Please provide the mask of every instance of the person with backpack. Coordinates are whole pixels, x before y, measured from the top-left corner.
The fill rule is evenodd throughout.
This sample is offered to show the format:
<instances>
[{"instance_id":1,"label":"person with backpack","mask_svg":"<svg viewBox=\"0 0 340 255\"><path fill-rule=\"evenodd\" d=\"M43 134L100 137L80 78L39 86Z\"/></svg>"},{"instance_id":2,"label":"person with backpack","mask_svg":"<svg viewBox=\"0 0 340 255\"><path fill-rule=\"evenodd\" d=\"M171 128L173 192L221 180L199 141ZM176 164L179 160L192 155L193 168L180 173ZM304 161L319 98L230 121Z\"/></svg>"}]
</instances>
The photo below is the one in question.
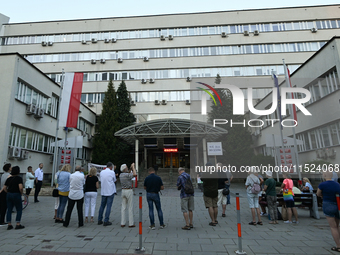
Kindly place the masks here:
<instances>
[{"instance_id":1,"label":"person with backpack","mask_svg":"<svg viewBox=\"0 0 340 255\"><path fill-rule=\"evenodd\" d=\"M263 225L261 218L261 213L259 207L259 202L258 193L261 191L260 182L259 178L254 174L254 170L252 167L248 173L248 177L247 177L245 185L247 190L247 195L249 206L251 210L252 216L252 221L248 223L250 224L248 225ZM256 218L255 211L256 210L258 218L258 222L256 222Z\"/></svg>"},{"instance_id":2,"label":"person with backpack","mask_svg":"<svg viewBox=\"0 0 340 255\"><path fill-rule=\"evenodd\" d=\"M193 221L194 199L194 188L189 174L185 172L185 168L181 167L177 170L179 175L177 181L177 186L178 190L181 190L180 194L181 202L181 210L183 214L186 224L182 229L185 230L189 230L194 227L193 226Z\"/></svg>"}]
</instances>

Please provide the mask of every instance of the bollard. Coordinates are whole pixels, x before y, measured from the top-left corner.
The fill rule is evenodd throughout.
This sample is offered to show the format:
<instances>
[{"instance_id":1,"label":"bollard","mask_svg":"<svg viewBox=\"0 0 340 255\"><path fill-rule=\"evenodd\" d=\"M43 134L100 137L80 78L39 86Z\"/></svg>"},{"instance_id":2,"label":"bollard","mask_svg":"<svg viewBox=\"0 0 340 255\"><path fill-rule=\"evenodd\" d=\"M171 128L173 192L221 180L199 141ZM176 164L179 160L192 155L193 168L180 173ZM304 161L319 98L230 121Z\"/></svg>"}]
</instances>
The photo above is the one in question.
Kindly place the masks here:
<instances>
[{"instance_id":1,"label":"bollard","mask_svg":"<svg viewBox=\"0 0 340 255\"><path fill-rule=\"evenodd\" d=\"M339 194L336 194L337 205L338 207L339 215L340 217L340 199Z\"/></svg>"},{"instance_id":2,"label":"bollard","mask_svg":"<svg viewBox=\"0 0 340 255\"><path fill-rule=\"evenodd\" d=\"M237 222L238 240L238 250L234 252L237 254L245 254L247 253L242 250L242 241L241 224L240 206L239 195L239 193L236 193L236 200L237 218Z\"/></svg>"},{"instance_id":3,"label":"bollard","mask_svg":"<svg viewBox=\"0 0 340 255\"><path fill-rule=\"evenodd\" d=\"M141 252L145 252L145 247L142 247L142 194L140 191L139 196L139 247L136 248L136 251Z\"/></svg>"}]
</instances>

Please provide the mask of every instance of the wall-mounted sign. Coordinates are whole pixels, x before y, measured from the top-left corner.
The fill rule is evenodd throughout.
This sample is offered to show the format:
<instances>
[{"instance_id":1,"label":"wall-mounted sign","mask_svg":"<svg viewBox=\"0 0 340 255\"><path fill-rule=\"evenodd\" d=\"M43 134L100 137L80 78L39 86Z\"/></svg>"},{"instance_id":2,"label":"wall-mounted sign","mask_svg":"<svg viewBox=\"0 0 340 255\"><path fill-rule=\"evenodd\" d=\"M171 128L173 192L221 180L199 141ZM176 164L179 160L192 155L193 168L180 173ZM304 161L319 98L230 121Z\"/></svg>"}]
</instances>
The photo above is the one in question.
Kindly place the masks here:
<instances>
[{"instance_id":1,"label":"wall-mounted sign","mask_svg":"<svg viewBox=\"0 0 340 255\"><path fill-rule=\"evenodd\" d=\"M178 152L178 148L164 148L164 152Z\"/></svg>"}]
</instances>

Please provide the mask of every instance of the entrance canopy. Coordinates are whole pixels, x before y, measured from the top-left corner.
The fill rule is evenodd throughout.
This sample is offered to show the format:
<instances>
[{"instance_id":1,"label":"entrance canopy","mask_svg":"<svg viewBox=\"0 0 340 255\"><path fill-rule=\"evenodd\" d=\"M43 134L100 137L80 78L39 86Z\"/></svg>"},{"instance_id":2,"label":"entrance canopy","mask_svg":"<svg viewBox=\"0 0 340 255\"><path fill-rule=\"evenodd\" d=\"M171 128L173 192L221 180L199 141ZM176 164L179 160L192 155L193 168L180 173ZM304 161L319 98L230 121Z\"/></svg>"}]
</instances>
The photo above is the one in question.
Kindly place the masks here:
<instances>
[{"instance_id":1,"label":"entrance canopy","mask_svg":"<svg viewBox=\"0 0 340 255\"><path fill-rule=\"evenodd\" d=\"M159 120L154 120L140 123L124 128L116 132L114 136L119 136L131 144L134 144L135 140L141 138L150 138L179 137L198 137L210 139L216 139L221 136L225 135L229 132L224 129L218 127L214 127L210 124L202 122L190 120L182 119L157 119Z\"/></svg>"}]
</instances>

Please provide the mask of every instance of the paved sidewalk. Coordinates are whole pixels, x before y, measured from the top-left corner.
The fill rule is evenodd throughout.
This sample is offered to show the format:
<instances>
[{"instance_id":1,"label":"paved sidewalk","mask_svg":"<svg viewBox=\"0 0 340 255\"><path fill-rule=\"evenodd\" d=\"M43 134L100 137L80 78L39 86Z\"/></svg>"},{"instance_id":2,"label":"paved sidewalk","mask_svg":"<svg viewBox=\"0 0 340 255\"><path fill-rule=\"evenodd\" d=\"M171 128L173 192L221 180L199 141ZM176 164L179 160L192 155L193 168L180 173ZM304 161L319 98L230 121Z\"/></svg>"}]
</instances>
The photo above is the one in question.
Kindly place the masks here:
<instances>
[{"instance_id":1,"label":"paved sidewalk","mask_svg":"<svg viewBox=\"0 0 340 255\"><path fill-rule=\"evenodd\" d=\"M243 250L250 254L338 254L330 250L334 245L326 219L320 210L321 219L317 220L309 217L309 210L298 209L300 224L284 224L281 220L279 225L270 225L267 218L263 217L263 226L251 226L247 224L251 219L250 208L249 210L245 191L242 184L234 184L231 188L231 200L232 204L227 206L227 218L222 218L220 210L218 218L219 223L215 228L208 225L210 221L207 211L204 207L202 192L196 190L195 197L194 228L188 232L181 229L185 224L180 208L179 190L164 190L161 200L165 223L169 226L164 229L159 229L159 222L156 214L156 230L148 229L149 224L147 203L144 195L143 199L143 245L146 249L145 254L187 255L211 254L215 255L234 254L238 247L235 200L235 193L240 192L243 245ZM75 208L68 228L64 228L61 224L54 223L54 198L39 196L40 203L30 203L23 213L22 224L27 228L20 230L13 230L7 231L5 226L0 227L0 255L13 254L48 255L65 254L72 252L79 254L95 253L118 254L134 254L139 241L138 228L120 228L120 221L121 197L119 191L114 200L110 220L114 225L105 227L94 223L88 223L82 228L77 228L77 217ZM134 201L135 223L138 227L138 194ZM98 196L95 218L97 218L100 201ZM136 188L136 194L144 191Z\"/></svg>"}]
</instances>

